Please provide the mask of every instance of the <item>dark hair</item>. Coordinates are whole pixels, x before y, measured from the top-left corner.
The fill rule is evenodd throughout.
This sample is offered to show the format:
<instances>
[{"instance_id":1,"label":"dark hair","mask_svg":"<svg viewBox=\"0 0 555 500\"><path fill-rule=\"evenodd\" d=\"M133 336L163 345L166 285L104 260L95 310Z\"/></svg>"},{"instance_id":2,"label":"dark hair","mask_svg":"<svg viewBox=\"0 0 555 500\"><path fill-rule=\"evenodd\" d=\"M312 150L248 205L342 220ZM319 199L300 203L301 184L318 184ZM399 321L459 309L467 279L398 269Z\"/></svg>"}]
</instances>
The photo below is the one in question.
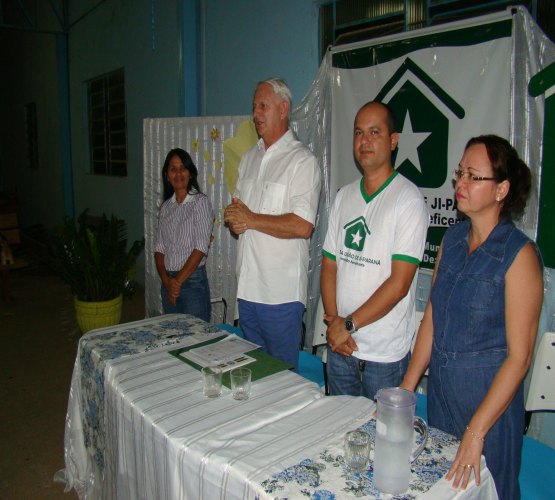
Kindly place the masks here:
<instances>
[{"instance_id":1,"label":"dark hair","mask_svg":"<svg viewBox=\"0 0 555 500\"><path fill-rule=\"evenodd\" d=\"M178 156L182 162L184 166L189 172L190 176L187 188L187 193L196 192L201 193L201 191L197 180L198 174L198 170L189 154L184 150L180 148L176 148L169 151L166 157L162 171L162 175L164 190L164 200L166 200L173 196L174 190L167 178L167 173L169 168L169 164L172 157Z\"/></svg>"},{"instance_id":2,"label":"dark hair","mask_svg":"<svg viewBox=\"0 0 555 500\"><path fill-rule=\"evenodd\" d=\"M385 109L387 114L386 121L390 134L397 132L397 128L396 119L395 115L391 107L387 104L379 101L374 100L368 102L361 107L359 111L368 106L375 104L382 105Z\"/></svg>"},{"instance_id":3,"label":"dark hair","mask_svg":"<svg viewBox=\"0 0 555 500\"><path fill-rule=\"evenodd\" d=\"M524 161L520 159L517 152L513 146L505 139L495 135L482 135L470 139L465 146L465 150L473 145L482 144L485 146L495 177L498 182L508 180L510 184L509 191L503 202L501 216L509 218L513 216L518 217L523 213L530 190L531 186L531 173L529 168Z\"/></svg>"}]
</instances>

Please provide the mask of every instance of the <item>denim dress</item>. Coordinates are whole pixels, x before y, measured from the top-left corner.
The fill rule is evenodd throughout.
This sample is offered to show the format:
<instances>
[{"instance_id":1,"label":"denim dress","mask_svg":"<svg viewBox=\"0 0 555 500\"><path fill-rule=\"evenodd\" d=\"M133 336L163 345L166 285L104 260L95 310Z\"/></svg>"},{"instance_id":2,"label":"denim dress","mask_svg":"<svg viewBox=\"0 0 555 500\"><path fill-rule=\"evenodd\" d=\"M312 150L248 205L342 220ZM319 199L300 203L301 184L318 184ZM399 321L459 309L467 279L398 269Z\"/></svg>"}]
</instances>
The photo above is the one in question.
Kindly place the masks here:
<instances>
[{"instance_id":1,"label":"denim dress","mask_svg":"<svg viewBox=\"0 0 555 500\"><path fill-rule=\"evenodd\" d=\"M518 253L530 240L509 221L501 220L483 244L470 255L468 243L470 220L465 220L448 229L444 238L442 256L431 295L434 329L433 344L429 370L428 393L429 424L462 439L467 425L485 396L507 354L505 323L505 275ZM524 422L523 388L521 384L511 404L485 437L483 452L495 482L499 498L510 500L520 498L519 478Z\"/></svg>"}]
</instances>

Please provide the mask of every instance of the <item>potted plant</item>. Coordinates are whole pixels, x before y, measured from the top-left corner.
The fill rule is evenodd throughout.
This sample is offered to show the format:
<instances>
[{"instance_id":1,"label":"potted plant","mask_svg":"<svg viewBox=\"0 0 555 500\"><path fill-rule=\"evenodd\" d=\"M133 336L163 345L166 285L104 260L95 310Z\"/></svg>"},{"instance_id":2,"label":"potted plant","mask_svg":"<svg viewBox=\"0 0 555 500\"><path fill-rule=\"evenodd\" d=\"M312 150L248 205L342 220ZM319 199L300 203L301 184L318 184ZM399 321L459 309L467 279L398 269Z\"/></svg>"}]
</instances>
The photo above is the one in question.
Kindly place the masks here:
<instances>
[{"instance_id":1,"label":"potted plant","mask_svg":"<svg viewBox=\"0 0 555 500\"><path fill-rule=\"evenodd\" d=\"M127 250L127 226L125 221L113 215L109 218L104 214L99 218L90 218L85 210L76 221L72 218L66 217L62 225L54 229L51 240L52 258L52 267L62 280L69 284L73 295L78 323L83 333L93 329L118 324L121 317L122 297L130 297L135 291L135 283L130 277L137 259L144 246L144 238L136 241Z\"/></svg>"}]
</instances>

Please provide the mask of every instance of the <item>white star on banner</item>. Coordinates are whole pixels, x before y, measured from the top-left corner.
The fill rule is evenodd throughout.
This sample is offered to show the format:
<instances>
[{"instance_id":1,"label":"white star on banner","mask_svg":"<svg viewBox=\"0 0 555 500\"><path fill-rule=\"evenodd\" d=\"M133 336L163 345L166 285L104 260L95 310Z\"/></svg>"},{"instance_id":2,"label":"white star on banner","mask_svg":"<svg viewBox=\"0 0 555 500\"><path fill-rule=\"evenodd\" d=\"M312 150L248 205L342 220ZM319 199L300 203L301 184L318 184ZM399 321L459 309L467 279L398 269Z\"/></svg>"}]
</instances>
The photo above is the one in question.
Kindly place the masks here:
<instances>
[{"instance_id":1,"label":"white star on banner","mask_svg":"<svg viewBox=\"0 0 555 500\"><path fill-rule=\"evenodd\" d=\"M360 246L360 242L362 238L362 236L360 233L360 231L357 231L357 233L352 235L352 243L358 246Z\"/></svg>"},{"instance_id":2,"label":"white star on banner","mask_svg":"<svg viewBox=\"0 0 555 500\"><path fill-rule=\"evenodd\" d=\"M432 132L413 132L409 111L407 110L402 130L399 134L398 152L396 159L396 166L400 166L406 158L422 173L418 152L418 148L427 138Z\"/></svg>"}]
</instances>

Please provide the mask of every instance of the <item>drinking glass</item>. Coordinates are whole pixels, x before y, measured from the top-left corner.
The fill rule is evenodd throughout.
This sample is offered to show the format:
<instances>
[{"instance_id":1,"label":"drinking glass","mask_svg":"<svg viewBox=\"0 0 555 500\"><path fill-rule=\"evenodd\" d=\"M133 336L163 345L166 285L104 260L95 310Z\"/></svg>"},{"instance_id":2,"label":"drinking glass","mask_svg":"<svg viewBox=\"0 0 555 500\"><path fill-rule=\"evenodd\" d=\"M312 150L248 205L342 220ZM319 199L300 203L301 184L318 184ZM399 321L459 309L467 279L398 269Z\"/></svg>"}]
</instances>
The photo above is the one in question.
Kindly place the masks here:
<instances>
[{"instance_id":1,"label":"drinking glass","mask_svg":"<svg viewBox=\"0 0 555 500\"><path fill-rule=\"evenodd\" d=\"M248 368L236 368L230 372L232 395L234 399L239 400L246 400L249 398L251 390L251 370Z\"/></svg>"},{"instance_id":2,"label":"drinking glass","mask_svg":"<svg viewBox=\"0 0 555 500\"><path fill-rule=\"evenodd\" d=\"M367 432L359 430L346 432L344 444L345 454L345 461L350 471L359 473L366 472L368 464L371 444L371 437Z\"/></svg>"},{"instance_id":3,"label":"drinking glass","mask_svg":"<svg viewBox=\"0 0 555 500\"><path fill-rule=\"evenodd\" d=\"M220 397L222 390L222 370L217 367L208 366L202 368L203 384L203 392L205 397L213 398Z\"/></svg>"}]
</instances>

